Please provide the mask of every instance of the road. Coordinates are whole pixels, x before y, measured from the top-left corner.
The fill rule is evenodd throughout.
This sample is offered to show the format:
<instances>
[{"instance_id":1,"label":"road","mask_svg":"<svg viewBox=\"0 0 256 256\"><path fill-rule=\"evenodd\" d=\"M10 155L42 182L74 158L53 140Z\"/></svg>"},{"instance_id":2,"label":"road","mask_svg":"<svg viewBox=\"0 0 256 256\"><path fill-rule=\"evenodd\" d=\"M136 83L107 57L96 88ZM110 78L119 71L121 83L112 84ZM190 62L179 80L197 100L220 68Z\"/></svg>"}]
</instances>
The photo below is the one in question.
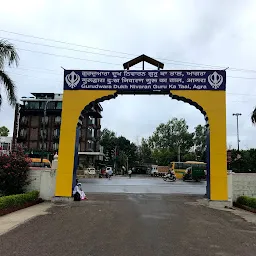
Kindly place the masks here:
<instances>
[{"instance_id":1,"label":"road","mask_svg":"<svg viewBox=\"0 0 256 256\"><path fill-rule=\"evenodd\" d=\"M166 182L161 178L154 178L142 176L134 176L130 179L127 177L123 177L117 176L109 180L105 178L89 179L81 179L82 186L83 190L87 193L142 193L171 194L185 194L204 195L206 192L206 182L185 182L178 180L175 182Z\"/></svg>"},{"instance_id":2,"label":"road","mask_svg":"<svg viewBox=\"0 0 256 256\"><path fill-rule=\"evenodd\" d=\"M141 194L89 194L89 201L74 202L70 205L61 205L53 207L47 215L37 217L0 237L0 255L9 256L46 256L50 255L57 256L139 256L170 256L255 256L256 246L256 226L246 222L241 218L229 212L211 209L197 204L196 200L198 196L187 195Z\"/></svg>"}]
</instances>

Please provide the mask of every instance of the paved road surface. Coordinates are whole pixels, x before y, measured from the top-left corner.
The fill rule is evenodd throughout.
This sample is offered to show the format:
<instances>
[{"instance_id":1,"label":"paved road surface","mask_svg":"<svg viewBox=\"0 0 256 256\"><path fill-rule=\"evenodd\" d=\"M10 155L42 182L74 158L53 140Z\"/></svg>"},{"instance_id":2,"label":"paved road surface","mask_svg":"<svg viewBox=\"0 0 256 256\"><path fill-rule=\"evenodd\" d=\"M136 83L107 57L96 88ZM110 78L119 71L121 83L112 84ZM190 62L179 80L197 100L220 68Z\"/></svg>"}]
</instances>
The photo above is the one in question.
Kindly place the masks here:
<instances>
[{"instance_id":1,"label":"paved road surface","mask_svg":"<svg viewBox=\"0 0 256 256\"><path fill-rule=\"evenodd\" d=\"M189 196L156 194L124 194L120 195L112 194L90 194L90 201L75 202L68 206L55 206L48 215L38 217L10 232L0 237L0 255L9 256L49 256L103 256L170 256L255 256L256 246L256 226L246 222L239 217L229 212L215 210L194 204L196 196Z\"/></svg>"},{"instance_id":2,"label":"paved road surface","mask_svg":"<svg viewBox=\"0 0 256 256\"><path fill-rule=\"evenodd\" d=\"M114 177L110 180L105 178L89 179L81 179L82 186L85 193L146 193L169 194L185 194L204 195L206 192L206 182L185 182L178 180L175 182L166 182L161 178L142 177L138 176L134 176L130 179L127 177Z\"/></svg>"}]
</instances>

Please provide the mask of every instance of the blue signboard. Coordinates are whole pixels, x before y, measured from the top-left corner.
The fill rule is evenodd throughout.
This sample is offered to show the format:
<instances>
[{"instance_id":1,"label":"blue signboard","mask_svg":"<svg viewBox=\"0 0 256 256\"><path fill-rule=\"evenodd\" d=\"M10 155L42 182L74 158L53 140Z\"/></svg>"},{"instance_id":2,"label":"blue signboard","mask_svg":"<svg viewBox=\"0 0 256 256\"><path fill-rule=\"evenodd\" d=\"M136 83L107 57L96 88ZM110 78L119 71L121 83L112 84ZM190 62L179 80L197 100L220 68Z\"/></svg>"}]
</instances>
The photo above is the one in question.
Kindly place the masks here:
<instances>
[{"instance_id":1,"label":"blue signboard","mask_svg":"<svg viewBox=\"0 0 256 256\"><path fill-rule=\"evenodd\" d=\"M226 89L226 70L180 70L176 71L166 70L92 70L64 70L64 90L107 90L130 91L147 91L182 90L208 90L217 91Z\"/></svg>"}]
</instances>

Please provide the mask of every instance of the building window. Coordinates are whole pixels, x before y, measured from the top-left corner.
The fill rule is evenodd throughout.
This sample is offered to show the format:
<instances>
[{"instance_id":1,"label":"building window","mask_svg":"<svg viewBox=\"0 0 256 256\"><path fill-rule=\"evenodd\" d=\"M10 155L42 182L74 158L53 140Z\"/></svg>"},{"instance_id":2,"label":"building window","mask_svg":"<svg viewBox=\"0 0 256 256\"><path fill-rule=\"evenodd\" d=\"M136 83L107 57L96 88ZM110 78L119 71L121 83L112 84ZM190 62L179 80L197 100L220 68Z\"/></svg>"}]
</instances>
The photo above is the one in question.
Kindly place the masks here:
<instances>
[{"instance_id":1,"label":"building window","mask_svg":"<svg viewBox=\"0 0 256 256\"><path fill-rule=\"evenodd\" d=\"M42 102L40 102L40 109L44 109L45 107L46 102L44 101Z\"/></svg>"},{"instance_id":2,"label":"building window","mask_svg":"<svg viewBox=\"0 0 256 256\"><path fill-rule=\"evenodd\" d=\"M41 122L42 120L42 123L48 124L48 120L49 120L48 116L44 116L46 117L42 117Z\"/></svg>"},{"instance_id":3,"label":"building window","mask_svg":"<svg viewBox=\"0 0 256 256\"><path fill-rule=\"evenodd\" d=\"M89 117L88 120L88 124L95 124L95 118Z\"/></svg>"},{"instance_id":4,"label":"building window","mask_svg":"<svg viewBox=\"0 0 256 256\"><path fill-rule=\"evenodd\" d=\"M88 127L87 130L87 136L90 137L94 137L94 129L90 127Z\"/></svg>"},{"instance_id":5,"label":"building window","mask_svg":"<svg viewBox=\"0 0 256 256\"><path fill-rule=\"evenodd\" d=\"M55 103L56 102L48 102L47 107L47 109L55 109L56 108Z\"/></svg>"},{"instance_id":6,"label":"building window","mask_svg":"<svg viewBox=\"0 0 256 256\"><path fill-rule=\"evenodd\" d=\"M62 109L62 102L60 100L58 103L57 101L56 108L57 109Z\"/></svg>"},{"instance_id":7,"label":"building window","mask_svg":"<svg viewBox=\"0 0 256 256\"><path fill-rule=\"evenodd\" d=\"M59 143L53 143L53 150L58 150L59 146Z\"/></svg>"},{"instance_id":8,"label":"building window","mask_svg":"<svg viewBox=\"0 0 256 256\"><path fill-rule=\"evenodd\" d=\"M28 108L31 109L39 109L39 102L37 101L33 102L35 101L32 101L28 103Z\"/></svg>"},{"instance_id":9,"label":"building window","mask_svg":"<svg viewBox=\"0 0 256 256\"><path fill-rule=\"evenodd\" d=\"M25 129L21 129L20 131L20 135L21 137L25 137L27 134L27 130Z\"/></svg>"},{"instance_id":10,"label":"building window","mask_svg":"<svg viewBox=\"0 0 256 256\"><path fill-rule=\"evenodd\" d=\"M40 149L47 149L47 143L41 143L40 141L39 145Z\"/></svg>"},{"instance_id":11,"label":"building window","mask_svg":"<svg viewBox=\"0 0 256 256\"><path fill-rule=\"evenodd\" d=\"M26 124L28 122L28 118L24 116L22 116L21 121L21 123Z\"/></svg>"},{"instance_id":12,"label":"building window","mask_svg":"<svg viewBox=\"0 0 256 256\"><path fill-rule=\"evenodd\" d=\"M1 150L10 150L10 144L8 143L2 142L4 143L0 143L0 146Z\"/></svg>"},{"instance_id":13,"label":"building window","mask_svg":"<svg viewBox=\"0 0 256 256\"><path fill-rule=\"evenodd\" d=\"M90 140L88 140L87 143L87 149L90 149L88 150L93 149L94 145L94 142Z\"/></svg>"},{"instance_id":14,"label":"building window","mask_svg":"<svg viewBox=\"0 0 256 256\"><path fill-rule=\"evenodd\" d=\"M60 133L60 129L55 129L53 133L53 134L55 137L59 137Z\"/></svg>"},{"instance_id":15,"label":"building window","mask_svg":"<svg viewBox=\"0 0 256 256\"><path fill-rule=\"evenodd\" d=\"M55 123L60 123L61 121L61 117L60 116L56 116L55 119Z\"/></svg>"},{"instance_id":16,"label":"building window","mask_svg":"<svg viewBox=\"0 0 256 256\"><path fill-rule=\"evenodd\" d=\"M42 138L44 138L42 137L47 138L48 131L46 130L42 131L44 130L42 128L40 131L40 135ZM44 137L44 135L45 135L45 136Z\"/></svg>"}]
</instances>

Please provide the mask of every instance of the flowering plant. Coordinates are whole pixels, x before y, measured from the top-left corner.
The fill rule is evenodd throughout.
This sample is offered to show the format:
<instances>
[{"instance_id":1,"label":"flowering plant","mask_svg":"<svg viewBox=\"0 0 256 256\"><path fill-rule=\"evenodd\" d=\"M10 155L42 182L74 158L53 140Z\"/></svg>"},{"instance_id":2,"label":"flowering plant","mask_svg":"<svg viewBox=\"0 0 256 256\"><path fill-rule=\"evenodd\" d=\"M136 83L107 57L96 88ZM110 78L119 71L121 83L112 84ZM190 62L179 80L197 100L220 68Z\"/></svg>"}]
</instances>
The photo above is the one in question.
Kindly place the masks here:
<instances>
[{"instance_id":1,"label":"flowering plant","mask_svg":"<svg viewBox=\"0 0 256 256\"><path fill-rule=\"evenodd\" d=\"M30 159L25 155L21 147L18 147L15 151L11 151L9 155L0 155L0 189L1 193L5 195L9 195L23 193L24 191L25 186L29 184L28 179L28 175Z\"/></svg>"}]
</instances>

